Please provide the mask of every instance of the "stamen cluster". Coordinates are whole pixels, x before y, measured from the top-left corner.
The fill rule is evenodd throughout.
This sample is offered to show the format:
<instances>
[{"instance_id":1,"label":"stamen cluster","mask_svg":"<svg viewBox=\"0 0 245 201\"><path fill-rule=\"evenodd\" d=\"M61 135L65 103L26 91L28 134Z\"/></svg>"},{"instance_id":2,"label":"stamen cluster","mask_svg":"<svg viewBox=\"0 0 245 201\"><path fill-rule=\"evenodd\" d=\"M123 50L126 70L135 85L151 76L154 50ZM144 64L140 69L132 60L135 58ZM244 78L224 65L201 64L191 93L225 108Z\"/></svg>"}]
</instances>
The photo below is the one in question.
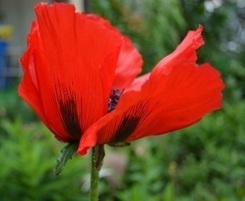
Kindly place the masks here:
<instances>
[{"instance_id":1,"label":"stamen cluster","mask_svg":"<svg viewBox=\"0 0 245 201\"><path fill-rule=\"evenodd\" d=\"M113 88L111 91L111 92L108 103L108 113L109 113L114 110L119 101L120 97L123 92L124 91L116 88Z\"/></svg>"}]
</instances>

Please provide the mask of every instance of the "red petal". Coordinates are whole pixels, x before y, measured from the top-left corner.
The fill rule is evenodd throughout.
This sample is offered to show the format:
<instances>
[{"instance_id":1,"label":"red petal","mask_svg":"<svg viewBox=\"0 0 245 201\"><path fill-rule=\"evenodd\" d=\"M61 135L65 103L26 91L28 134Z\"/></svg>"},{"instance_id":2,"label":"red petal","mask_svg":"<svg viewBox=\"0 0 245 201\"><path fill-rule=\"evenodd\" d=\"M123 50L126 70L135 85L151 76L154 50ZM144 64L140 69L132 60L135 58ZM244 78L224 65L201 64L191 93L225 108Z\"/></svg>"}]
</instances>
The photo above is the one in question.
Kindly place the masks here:
<instances>
[{"instance_id":1,"label":"red petal","mask_svg":"<svg viewBox=\"0 0 245 201\"><path fill-rule=\"evenodd\" d=\"M93 14L89 16L92 19L99 22L105 26L116 31L117 31L118 35L123 38L123 42L118 61L113 86L114 87L122 90L130 86L133 81L134 81L135 77L141 73L143 61L141 55L133 45L129 38L121 34L116 28L111 26L110 22L96 15Z\"/></svg>"},{"instance_id":2,"label":"red petal","mask_svg":"<svg viewBox=\"0 0 245 201\"><path fill-rule=\"evenodd\" d=\"M27 60L33 60L33 65L27 63L29 71L35 71L38 88L37 94L42 103L43 111L43 115L49 123L49 127L61 136L58 138L63 139L68 135L75 133L68 133L72 130L76 131L80 130L79 136L88 127L106 113L107 109L108 100L114 79L114 75L122 40L114 29L110 29L91 19L84 14L75 13L74 6L66 4L54 4L49 6L41 2L35 9L37 16L37 29L35 34L31 33L33 50L28 49L26 53ZM34 91L34 88L29 88L26 84L22 86L21 95L26 97L28 103L31 97L24 90ZM77 139L78 135L69 139ZM26 78L31 79L27 72Z\"/></svg>"},{"instance_id":3,"label":"red petal","mask_svg":"<svg viewBox=\"0 0 245 201\"><path fill-rule=\"evenodd\" d=\"M130 40L126 37L124 37L124 41L120 54L116 70L115 78L113 86L119 89L123 89L129 87L134 80L136 76L140 74L142 70L142 66L143 62L142 58L138 51L134 47Z\"/></svg>"},{"instance_id":4,"label":"red petal","mask_svg":"<svg viewBox=\"0 0 245 201\"><path fill-rule=\"evenodd\" d=\"M200 24L198 28L196 31L189 31L187 35L181 43L176 49L175 51L166 57L161 60L156 66L151 73L152 75L157 74L161 75L159 71L166 71L165 74L167 74L173 67L179 63L192 64L196 62L197 58L196 51L194 51L204 44L204 41L201 35L203 28Z\"/></svg>"},{"instance_id":5,"label":"red petal","mask_svg":"<svg viewBox=\"0 0 245 201\"><path fill-rule=\"evenodd\" d=\"M133 82L130 87L125 90L125 91L129 91L134 90L132 91L137 91L141 90L142 87L147 81L149 79L150 73L148 73L146 74L136 78Z\"/></svg>"},{"instance_id":6,"label":"red petal","mask_svg":"<svg viewBox=\"0 0 245 201\"><path fill-rule=\"evenodd\" d=\"M153 70L153 72L139 77L135 79L131 86L126 90L128 91L132 90L137 91L141 89L141 88L146 82L151 74L156 74L160 73L157 71L163 71L161 70L167 71L171 70L172 62L174 59L176 63L180 62L182 64L183 60L187 63L195 63L197 59L196 52L194 51L200 47L200 46L204 44L203 38L201 37L201 33L203 29L203 28L200 24L199 27L196 31L189 31L187 35L180 45L177 47L175 51L166 57L161 60Z\"/></svg>"},{"instance_id":7,"label":"red petal","mask_svg":"<svg viewBox=\"0 0 245 201\"><path fill-rule=\"evenodd\" d=\"M33 54L35 50L35 43L33 43L33 39L35 40L33 36L35 35L35 31L37 30L37 25L34 21L31 29L31 33L28 37L28 49L22 57L21 60L22 67L24 72L24 75L20 84L18 90L19 95L27 102L28 102L43 121L45 121L45 117L43 109L41 100L40 98L38 85L33 60Z\"/></svg>"},{"instance_id":8,"label":"red petal","mask_svg":"<svg viewBox=\"0 0 245 201\"><path fill-rule=\"evenodd\" d=\"M21 59L22 69L23 67L24 74L23 78L19 86L18 91L19 95L32 107L39 117L43 122L57 137L59 139L63 141L69 141L70 137L64 130L57 129L58 126L53 127L46 115L43 106L42 98L41 97L39 85L40 85L37 79L36 68L38 68L42 60L38 45L40 41L37 22L33 22L30 34L28 36L28 49L22 57Z\"/></svg>"},{"instance_id":9,"label":"red petal","mask_svg":"<svg viewBox=\"0 0 245 201\"><path fill-rule=\"evenodd\" d=\"M102 118L87 130L81 140L78 152L80 154L85 154L88 148L97 144L101 144L120 141L132 141L146 136L163 134L172 131L189 126L198 121L206 114L214 110L221 108L222 100L222 96L221 91L224 87L219 74L211 65L205 64L198 66L195 64L196 60L196 50L203 42L201 35L201 27L195 31L189 32L185 39L177 49L170 55L159 62L150 75L149 79L144 79L145 83L142 86L140 91L129 91L123 94L115 110Z\"/></svg>"}]
</instances>

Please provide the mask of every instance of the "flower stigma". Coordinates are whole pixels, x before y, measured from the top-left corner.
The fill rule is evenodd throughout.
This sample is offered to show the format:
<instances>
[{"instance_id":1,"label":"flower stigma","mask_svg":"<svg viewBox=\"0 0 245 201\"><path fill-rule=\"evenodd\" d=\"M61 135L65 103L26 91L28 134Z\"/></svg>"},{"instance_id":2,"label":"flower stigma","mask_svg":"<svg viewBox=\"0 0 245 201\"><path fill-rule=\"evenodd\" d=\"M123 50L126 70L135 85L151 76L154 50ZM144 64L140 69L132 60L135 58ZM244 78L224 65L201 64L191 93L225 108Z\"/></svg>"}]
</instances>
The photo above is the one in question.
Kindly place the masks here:
<instances>
[{"instance_id":1,"label":"flower stigma","mask_svg":"<svg viewBox=\"0 0 245 201\"><path fill-rule=\"evenodd\" d=\"M114 110L119 101L120 97L122 94L124 90L125 89L121 90L117 88L112 88L109 99L108 104L108 113L109 113Z\"/></svg>"}]
</instances>

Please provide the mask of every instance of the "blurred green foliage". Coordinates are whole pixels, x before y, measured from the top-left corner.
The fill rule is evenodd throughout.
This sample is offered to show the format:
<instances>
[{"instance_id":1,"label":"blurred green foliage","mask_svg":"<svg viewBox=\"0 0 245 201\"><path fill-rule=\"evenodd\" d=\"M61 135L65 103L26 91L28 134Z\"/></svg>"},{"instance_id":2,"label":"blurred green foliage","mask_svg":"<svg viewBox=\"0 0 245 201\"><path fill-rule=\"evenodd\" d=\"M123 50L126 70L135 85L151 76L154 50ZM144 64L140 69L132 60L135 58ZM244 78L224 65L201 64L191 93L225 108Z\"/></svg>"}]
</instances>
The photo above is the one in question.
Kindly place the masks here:
<instances>
[{"instance_id":1,"label":"blurred green foliage","mask_svg":"<svg viewBox=\"0 0 245 201\"><path fill-rule=\"evenodd\" d=\"M127 200L136 201L140 200L161 201L190 201L245 201L245 160L244 156L245 150L245 129L244 118L245 104L242 102L232 105L225 103L223 110L204 118L201 123L170 135L143 139L133 143L129 148L110 148L106 153L120 153L126 156L127 165L121 175L113 174L102 179L101 188L101 200L116 201ZM38 200L42 201L87 200L88 196L86 185L88 181L89 165L89 157L77 157L70 161L61 175L55 176L53 169L61 146L44 126L38 122L24 123L18 116L14 119L0 118L1 133L0 138L0 193L2 201L16 200L25 201ZM119 176L119 183L115 188L115 183L110 181ZM126 160L122 156L118 155L118 160Z\"/></svg>"},{"instance_id":2,"label":"blurred green foliage","mask_svg":"<svg viewBox=\"0 0 245 201\"><path fill-rule=\"evenodd\" d=\"M82 182L81 172L87 172L86 166L82 165L83 160L72 160L69 166L69 171L65 171L61 176L57 177L54 173L54 169L58 152L60 148L48 131L41 124L24 124L19 118L14 121L1 120L0 125L2 129L0 139L0 163L1 167L0 176L0 196L1 201L8 201L12 200L29 201L68 200L82 200L87 201L87 195L82 196L82 194L79 188Z\"/></svg>"},{"instance_id":3,"label":"blurred green foliage","mask_svg":"<svg viewBox=\"0 0 245 201\"><path fill-rule=\"evenodd\" d=\"M148 71L162 58L172 51L179 43L189 29L194 29L200 24L204 25L204 36L206 44L199 52L199 62L209 61L220 70L222 76L226 83L224 108L206 117L198 124L170 135L139 140L126 148L107 148L105 156L111 159L110 153L118 154L116 162L110 162L111 167L105 162L103 177L100 188L101 200L112 201L137 201L141 200L162 201L245 201L245 126L244 122L245 106L245 41L244 37L245 11L236 0L221 1L222 5L215 4L210 7L212 1L196 0L192 1L178 0L169 1L157 0L152 1L146 0L109 0L105 1L92 1L92 10L108 19L126 35L130 37L143 56L144 60L144 72ZM61 175L55 176L53 171L60 150L63 145L56 141L53 136L39 121L31 109L17 97L16 88L9 91L0 93L0 201L16 200L25 201L43 201L88 200L88 187L89 157L77 157L70 161ZM124 167L121 172L117 172L120 166ZM124 166L120 161L125 161Z\"/></svg>"}]
</instances>

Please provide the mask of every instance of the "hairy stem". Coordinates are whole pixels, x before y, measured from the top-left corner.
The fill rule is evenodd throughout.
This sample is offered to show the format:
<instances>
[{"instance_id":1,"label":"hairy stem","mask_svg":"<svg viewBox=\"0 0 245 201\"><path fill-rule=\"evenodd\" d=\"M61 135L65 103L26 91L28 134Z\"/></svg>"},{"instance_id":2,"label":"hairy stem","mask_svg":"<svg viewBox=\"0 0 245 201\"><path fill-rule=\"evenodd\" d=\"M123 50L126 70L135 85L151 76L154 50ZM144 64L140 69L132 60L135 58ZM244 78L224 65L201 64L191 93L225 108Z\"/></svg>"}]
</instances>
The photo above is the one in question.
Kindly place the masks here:
<instances>
[{"instance_id":1,"label":"hairy stem","mask_svg":"<svg viewBox=\"0 0 245 201\"><path fill-rule=\"evenodd\" d=\"M98 201L99 199L99 193L98 189L99 185L99 172L103 163L104 153L104 146L102 145L98 145L92 148L91 163L91 178L90 195L90 201Z\"/></svg>"}]
</instances>

